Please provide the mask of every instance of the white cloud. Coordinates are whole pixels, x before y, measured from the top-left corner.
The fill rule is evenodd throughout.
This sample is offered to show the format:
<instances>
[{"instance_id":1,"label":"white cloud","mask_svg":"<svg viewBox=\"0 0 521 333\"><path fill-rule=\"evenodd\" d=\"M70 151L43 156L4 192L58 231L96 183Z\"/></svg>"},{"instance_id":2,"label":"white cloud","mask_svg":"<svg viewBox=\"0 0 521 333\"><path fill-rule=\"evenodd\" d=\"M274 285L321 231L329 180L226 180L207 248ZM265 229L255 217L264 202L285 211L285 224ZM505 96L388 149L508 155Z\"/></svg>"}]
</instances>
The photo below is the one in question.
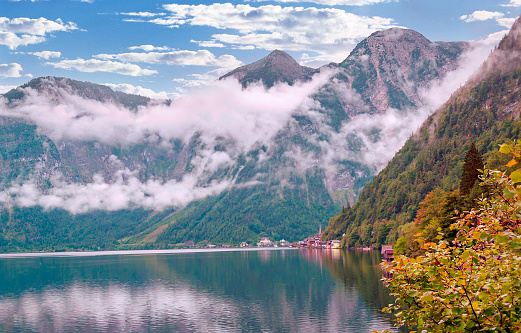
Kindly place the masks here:
<instances>
[{"instance_id":1,"label":"white cloud","mask_svg":"<svg viewBox=\"0 0 521 333\"><path fill-rule=\"evenodd\" d=\"M74 60L65 60L55 63L46 63L54 67L69 70L76 70L82 72L108 72L133 76L140 76L157 74L156 70L143 69L137 65L125 63L92 59L88 60L80 59Z\"/></svg>"},{"instance_id":2,"label":"white cloud","mask_svg":"<svg viewBox=\"0 0 521 333\"><path fill-rule=\"evenodd\" d=\"M115 211L139 206L149 209L163 209L170 206L183 206L190 202L222 191L230 185L229 181L214 182L206 186L197 185L197 177L193 175L187 175L180 181L171 180L164 183L157 181L151 180L144 183L139 181L133 173L128 170L120 170L116 179L109 184L104 182L103 177L95 175L93 183L83 184L68 184L61 182L55 183L53 188L44 193L33 183L26 183L22 185L15 185L7 190L0 193L0 202L9 203L24 207L33 206L40 206L45 209L56 208L62 208L74 214L83 213L93 210Z\"/></svg>"},{"instance_id":3,"label":"white cloud","mask_svg":"<svg viewBox=\"0 0 521 333\"><path fill-rule=\"evenodd\" d=\"M167 51L171 50L170 48L165 46L160 47L152 46L154 45L150 45L146 44L148 45L133 46L128 48L130 50L142 50L147 52L156 51Z\"/></svg>"},{"instance_id":4,"label":"white cloud","mask_svg":"<svg viewBox=\"0 0 521 333\"><path fill-rule=\"evenodd\" d=\"M275 2L284 3L313 3L322 5L333 6L343 5L348 6L361 6L378 4L379 3L396 2L399 0L274 0ZM257 2L271 1L269 0L254 0Z\"/></svg>"},{"instance_id":5,"label":"white cloud","mask_svg":"<svg viewBox=\"0 0 521 333\"><path fill-rule=\"evenodd\" d=\"M154 99L174 99L180 96L176 93L169 93L165 91L156 92L150 89L139 86L135 86L127 83L117 84L106 83L105 85L115 90L130 94L134 94L148 97Z\"/></svg>"},{"instance_id":6,"label":"white cloud","mask_svg":"<svg viewBox=\"0 0 521 333\"><path fill-rule=\"evenodd\" d=\"M55 21L49 20L45 18L32 19L28 18L16 18L10 19L6 17L0 17L0 31L7 32L11 32L17 34L28 34L32 35L45 36L46 34L58 31L65 31L78 29L76 24L72 22L64 23L60 18Z\"/></svg>"},{"instance_id":7,"label":"white cloud","mask_svg":"<svg viewBox=\"0 0 521 333\"><path fill-rule=\"evenodd\" d=\"M214 54L207 50L190 51L188 50L178 50L180 51L160 52L136 53L136 52L116 54L100 54L93 57L103 59L121 60L127 62L141 62L155 64L179 65L188 66L212 66L228 68L234 68L242 65L242 62L238 60L232 55L223 55L217 58Z\"/></svg>"},{"instance_id":8,"label":"white cloud","mask_svg":"<svg viewBox=\"0 0 521 333\"><path fill-rule=\"evenodd\" d=\"M221 43L218 43L214 41L201 41L191 40L191 43L195 43L199 45L198 46L207 48L210 47L216 47L221 48L225 47L225 45Z\"/></svg>"},{"instance_id":9,"label":"white cloud","mask_svg":"<svg viewBox=\"0 0 521 333\"><path fill-rule=\"evenodd\" d=\"M57 91L47 90L45 95L26 87L27 95L23 103L15 108L10 108L0 103L0 114L24 119L36 123L42 132L57 141L64 139L87 141L95 140L103 143L128 145L142 142L147 135L153 133L167 140L171 138L179 138L187 141L198 131L208 138L225 137L233 139L240 146L246 149L256 142L269 140L281 128L297 107L327 79L327 73L322 73L311 82L290 86L282 84L267 90L262 86L252 86L245 90L236 80L215 81L211 84L191 91L189 95L172 101L170 105L159 104L140 108L136 114L121 106L92 100L87 100L57 88ZM64 96L60 103L56 103L56 96ZM87 113L90 117L81 117Z\"/></svg>"},{"instance_id":10,"label":"white cloud","mask_svg":"<svg viewBox=\"0 0 521 333\"><path fill-rule=\"evenodd\" d=\"M78 29L76 24L72 22L65 23L60 19L53 21L42 17L37 19L23 18L16 18L10 19L6 17L0 17L0 45L5 45L12 49L16 49L17 47L44 42L46 40L45 36L48 34L60 31L68 31Z\"/></svg>"},{"instance_id":11,"label":"white cloud","mask_svg":"<svg viewBox=\"0 0 521 333\"><path fill-rule=\"evenodd\" d=\"M497 19L501 18L505 15L504 14L500 12L492 12L484 10L480 10L478 11L474 11L472 14L468 15L463 15L459 18L467 23L479 21L484 21L492 19Z\"/></svg>"},{"instance_id":12,"label":"white cloud","mask_svg":"<svg viewBox=\"0 0 521 333\"><path fill-rule=\"evenodd\" d=\"M25 46L31 44L35 44L44 42L46 40L45 37L30 35L26 35L26 34L19 36L12 32L8 32L0 31L0 45L4 45L9 47L9 49L15 49L20 46Z\"/></svg>"},{"instance_id":13,"label":"white cloud","mask_svg":"<svg viewBox=\"0 0 521 333\"><path fill-rule=\"evenodd\" d=\"M506 28L510 29L514 23L516 19L517 18L500 18L496 20L499 25Z\"/></svg>"},{"instance_id":14,"label":"white cloud","mask_svg":"<svg viewBox=\"0 0 521 333\"><path fill-rule=\"evenodd\" d=\"M479 44L487 45L492 47L492 48L498 44L504 36L508 34L509 30L507 29L508 30L504 30L489 34L488 36L481 40L475 41Z\"/></svg>"},{"instance_id":15,"label":"white cloud","mask_svg":"<svg viewBox=\"0 0 521 333\"><path fill-rule=\"evenodd\" d=\"M204 86L216 80L223 75L227 73L230 69L223 68L219 68L202 74L191 74L187 76L190 78L176 78L171 81L182 84L183 86L176 89L182 94L188 93L191 88Z\"/></svg>"},{"instance_id":16,"label":"white cloud","mask_svg":"<svg viewBox=\"0 0 521 333\"><path fill-rule=\"evenodd\" d=\"M11 63L9 64L0 64L0 76L7 77L21 77L20 73L23 69L21 65L17 63Z\"/></svg>"},{"instance_id":17,"label":"white cloud","mask_svg":"<svg viewBox=\"0 0 521 333\"><path fill-rule=\"evenodd\" d=\"M143 12L122 12L118 14L120 15L133 16L137 17L150 18L148 17L163 16L167 14L165 13L161 13Z\"/></svg>"},{"instance_id":18,"label":"white cloud","mask_svg":"<svg viewBox=\"0 0 521 333\"><path fill-rule=\"evenodd\" d=\"M227 32L220 34L214 34L207 43L228 45L235 48L245 47L255 47L269 50L278 49L297 51L313 51L323 55L332 55L329 61L341 61L352 48L362 39L376 31L396 26L394 20L390 18L360 16L335 8L295 7L283 7L275 5L269 5L254 7L247 4L234 5L229 3L221 4L217 3L210 5L181 5L175 4L163 5L164 9L170 12L167 16L149 20L149 22L170 27L178 27L184 25L213 27L219 29L232 29L238 33Z\"/></svg>"},{"instance_id":19,"label":"white cloud","mask_svg":"<svg viewBox=\"0 0 521 333\"><path fill-rule=\"evenodd\" d=\"M500 6L509 7L517 7L521 6L521 0L509 0L511 1L507 4L504 4Z\"/></svg>"},{"instance_id":20,"label":"white cloud","mask_svg":"<svg viewBox=\"0 0 521 333\"><path fill-rule=\"evenodd\" d=\"M16 88L18 86L10 85L0 85L0 94L3 94L11 90Z\"/></svg>"},{"instance_id":21,"label":"white cloud","mask_svg":"<svg viewBox=\"0 0 521 333\"><path fill-rule=\"evenodd\" d=\"M42 51L40 52L28 52L28 54L34 55L40 58L45 59L56 58L60 58L61 56L61 52L55 51Z\"/></svg>"}]
</instances>

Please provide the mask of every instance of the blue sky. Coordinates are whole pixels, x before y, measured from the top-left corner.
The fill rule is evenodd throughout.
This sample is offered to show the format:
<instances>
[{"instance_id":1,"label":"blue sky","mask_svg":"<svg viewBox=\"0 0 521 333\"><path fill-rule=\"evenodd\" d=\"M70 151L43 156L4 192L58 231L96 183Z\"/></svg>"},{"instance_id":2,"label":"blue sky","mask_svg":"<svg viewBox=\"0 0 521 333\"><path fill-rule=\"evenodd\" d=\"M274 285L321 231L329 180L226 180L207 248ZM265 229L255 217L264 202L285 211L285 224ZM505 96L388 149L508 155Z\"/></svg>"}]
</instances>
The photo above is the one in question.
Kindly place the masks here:
<instances>
[{"instance_id":1,"label":"blue sky","mask_svg":"<svg viewBox=\"0 0 521 333\"><path fill-rule=\"evenodd\" d=\"M414 29L433 41L482 40L497 41L521 13L521 0L461 0L457 1L441 0L288 0L270 1L260 0L217 2L202 1L86 0L0 0L0 92L24 83L35 77L52 75L111 85L114 89L160 97L173 97L217 77L238 66L256 61L275 49L285 50L302 64L314 67L333 61L339 62L346 58L356 43L375 31L396 26Z\"/></svg>"}]
</instances>

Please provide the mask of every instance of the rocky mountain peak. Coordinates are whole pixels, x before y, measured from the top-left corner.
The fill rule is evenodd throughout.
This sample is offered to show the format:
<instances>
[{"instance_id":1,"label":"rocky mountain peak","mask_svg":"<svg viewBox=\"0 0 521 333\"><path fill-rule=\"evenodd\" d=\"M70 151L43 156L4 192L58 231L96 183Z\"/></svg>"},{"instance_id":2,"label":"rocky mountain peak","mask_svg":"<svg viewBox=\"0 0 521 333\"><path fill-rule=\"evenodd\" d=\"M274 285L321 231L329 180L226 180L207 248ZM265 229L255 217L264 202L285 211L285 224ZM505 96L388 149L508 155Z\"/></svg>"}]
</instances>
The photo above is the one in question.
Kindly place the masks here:
<instances>
[{"instance_id":1,"label":"rocky mountain peak","mask_svg":"<svg viewBox=\"0 0 521 333\"><path fill-rule=\"evenodd\" d=\"M291 85L298 81L306 82L319 70L299 65L290 55L283 51L275 50L267 56L251 64L240 67L226 74L219 78L220 80L230 77L237 79L244 87L252 83L262 81L267 88L272 87L275 83L285 82Z\"/></svg>"},{"instance_id":2,"label":"rocky mountain peak","mask_svg":"<svg viewBox=\"0 0 521 333\"><path fill-rule=\"evenodd\" d=\"M443 78L446 73L455 69L459 55L468 48L468 43L460 42L431 42L421 34L413 30L400 28L392 28L382 31L375 32L356 46L350 54L339 66L345 70L345 74L349 79L350 87L358 91L375 112L383 112L390 107L400 109L421 105L421 97L419 92L435 81Z\"/></svg>"}]
</instances>

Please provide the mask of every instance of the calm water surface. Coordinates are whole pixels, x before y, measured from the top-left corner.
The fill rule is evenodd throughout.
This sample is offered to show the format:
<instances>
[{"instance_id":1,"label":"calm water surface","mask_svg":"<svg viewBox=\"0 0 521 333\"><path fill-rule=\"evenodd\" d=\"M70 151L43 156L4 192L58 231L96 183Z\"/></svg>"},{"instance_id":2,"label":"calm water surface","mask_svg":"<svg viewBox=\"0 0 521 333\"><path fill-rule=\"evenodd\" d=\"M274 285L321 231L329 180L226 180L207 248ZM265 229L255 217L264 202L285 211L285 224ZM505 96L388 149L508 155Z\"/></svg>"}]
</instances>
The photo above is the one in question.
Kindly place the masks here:
<instances>
[{"instance_id":1,"label":"calm water surface","mask_svg":"<svg viewBox=\"0 0 521 333\"><path fill-rule=\"evenodd\" d=\"M114 252L101 255L19 256L5 255L0 257L0 332L321 332L370 332L374 330L393 329L391 318L381 313L380 309L392 301L381 282L380 257L377 252L351 252L336 250L285 250L223 251L188 251L165 253L135 252L131 255Z\"/></svg>"}]
</instances>

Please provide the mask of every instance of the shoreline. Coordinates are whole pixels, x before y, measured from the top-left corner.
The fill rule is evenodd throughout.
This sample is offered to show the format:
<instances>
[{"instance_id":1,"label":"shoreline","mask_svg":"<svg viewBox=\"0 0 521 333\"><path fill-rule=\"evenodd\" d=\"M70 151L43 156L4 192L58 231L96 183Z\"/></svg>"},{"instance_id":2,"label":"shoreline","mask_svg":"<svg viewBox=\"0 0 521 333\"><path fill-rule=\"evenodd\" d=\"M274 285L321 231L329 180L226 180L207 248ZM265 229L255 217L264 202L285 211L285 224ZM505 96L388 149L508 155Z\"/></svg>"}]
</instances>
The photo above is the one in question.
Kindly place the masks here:
<instances>
[{"instance_id":1,"label":"shoreline","mask_svg":"<svg viewBox=\"0 0 521 333\"><path fill-rule=\"evenodd\" d=\"M81 251L59 252L22 252L0 253L0 259L15 258L53 257L91 257L117 255L146 255L169 254L199 253L216 252L228 252L251 251L270 251L291 250L295 250L299 248L285 247L256 247L254 248L235 248L193 249L167 249L145 250L124 250L102 251Z\"/></svg>"}]
</instances>

